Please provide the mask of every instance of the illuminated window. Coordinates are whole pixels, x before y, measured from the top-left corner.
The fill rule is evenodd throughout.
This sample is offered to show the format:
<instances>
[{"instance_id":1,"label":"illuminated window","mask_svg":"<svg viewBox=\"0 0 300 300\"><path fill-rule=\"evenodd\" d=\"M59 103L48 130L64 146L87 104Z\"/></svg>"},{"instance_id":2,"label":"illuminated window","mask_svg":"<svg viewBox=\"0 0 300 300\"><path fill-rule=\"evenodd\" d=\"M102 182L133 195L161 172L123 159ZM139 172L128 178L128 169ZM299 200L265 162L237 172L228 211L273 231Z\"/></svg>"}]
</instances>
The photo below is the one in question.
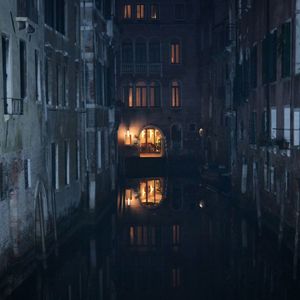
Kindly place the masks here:
<instances>
[{"instance_id":1,"label":"illuminated window","mask_svg":"<svg viewBox=\"0 0 300 300\"><path fill-rule=\"evenodd\" d=\"M126 19L131 19L132 17L132 6L129 4L125 4L123 7L123 18Z\"/></svg>"},{"instance_id":2,"label":"illuminated window","mask_svg":"<svg viewBox=\"0 0 300 300\"><path fill-rule=\"evenodd\" d=\"M160 84L157 82L151 82L150 87L150 93L149 106L152 107L159 107L161 102L161 91Z\"/></svg>"},{"instance_id":3,"label":"illuminated window","mask_svg":"<svg viewBox=\"0 0 300 300\"><path fill-rule=\"evenodd\" d=\"M135 101L135 106L138 107L147 107L147 87L145 82L139 82L136 84Z\"/></svg>"},{"instance_id":4,"label":"illuminated window","mask_svg":"<svg viewBox=\"0 0 300 300\"><path fill-rule=\"evenodd\" d=\"M172 81L171 94L171 106L174 107L180 107L181 105L181 92L180 85L178 81Z\"/></svg>"},{"instance_id":5,"label":"illuminated window","mask_svg":"<svg viewBox=\"0 0 300 300\"><path fill-rule=\"evenodd\" d=\"M162 181L159 179L152 179L148 180L145 180L140 182L140 199L142 204L149 206L156 206L162 201L163 197L163 190Z\"/></svg>"},{"instance_id":6,"label":"illuminated window","mask_svg":"<svg viewBox=\"0 0 300 300\"><path fill-rule=\"evenodd\" d=\"M123 88L123 102L129 107L133 107L133 89L132 85L128 85Z\"/></svg>"},{"instance_id":7,"label":"illuminated window","mask_svg":"<svg viewBox=\"0 0 300 300\"><path fill-rule=\"evenodd\" d=\"M180 44L177 40L176 42L172 42L171 45L171 54L170 58L171 60L171 64L180 64L181 49Z\"/></svg>"},{"instance_id":8,"label":"illuminated window","mask_svg":"<svg viewBox=\"0 0 300 300\"><path fill-rule=\"evenodd\" d=\"M145 19L145 5L143 4L137 4L136 7L136 17L138 20L142 20Z\"/></svg>"},{"instance_id":9,"label":"illuminated window","mask_svg":"<svg viewBox=\"0 0 300 300\"><path fill-rule=\"evenodd\" d=\"M151 20L155 20L159 19L159 8L157 4L152 4L150 8L150 18Z\"/></svg>"},{"instance_id":10,"label":"illuminated window","mask_svg":"<svg viewBox=\"0 0 300 300\"><path fill-rule=\"evenodd\" d=\"M143 154L162 154L162 136L159 130L152 128L147 128L142 131L140 135L140 152Z\"/></svg>"}]
</instances>

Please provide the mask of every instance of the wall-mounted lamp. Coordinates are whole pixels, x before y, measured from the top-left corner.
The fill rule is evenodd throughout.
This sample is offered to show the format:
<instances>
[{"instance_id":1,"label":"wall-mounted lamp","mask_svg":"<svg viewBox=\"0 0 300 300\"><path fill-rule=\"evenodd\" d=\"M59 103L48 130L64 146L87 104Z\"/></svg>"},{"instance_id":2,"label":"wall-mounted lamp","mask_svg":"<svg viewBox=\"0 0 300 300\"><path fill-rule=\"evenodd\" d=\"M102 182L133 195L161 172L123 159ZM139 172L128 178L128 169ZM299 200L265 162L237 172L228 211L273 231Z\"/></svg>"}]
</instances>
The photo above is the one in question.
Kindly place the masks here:
<instances>
[{"instance_id":1,"label":"wall-mounted lamp","mask_svg":"<svg viewBox=\"0 0 300 300\"><path fill-rule=\"evenodd\" d=\"M129 130L127 130L125 136L125 145L131 145L132 141L131 135Z\"/></svg>"},{"instance_id":2,"label":"wall-mounted lamp","mask_svg":"<svg viewBox=\"0 0 300 300\"><path fill-rule=\"evenodd\" d=\"M204 129L202 127L201 129L200 127L199 132L200 137L203 137L205 133Z\"/></svg>"}]
</instances>

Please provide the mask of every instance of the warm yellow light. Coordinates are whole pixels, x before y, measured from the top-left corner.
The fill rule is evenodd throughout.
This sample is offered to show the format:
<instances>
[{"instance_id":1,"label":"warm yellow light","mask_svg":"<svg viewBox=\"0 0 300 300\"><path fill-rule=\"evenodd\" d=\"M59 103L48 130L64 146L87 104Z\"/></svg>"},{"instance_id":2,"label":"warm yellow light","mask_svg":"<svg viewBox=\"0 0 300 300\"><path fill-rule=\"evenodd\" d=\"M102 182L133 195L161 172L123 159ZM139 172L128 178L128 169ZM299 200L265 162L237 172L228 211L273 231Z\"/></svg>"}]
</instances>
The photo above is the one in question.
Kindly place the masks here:
<instances>
[{"instance_id":1,"label":"warm yellow light","mask_svg":"<svg viewBox=\"0 0 300 300\"><path fill-rule=\"evenodd\" d=\"M129 197L127 200L127 205L130 206L131 206L131 201L132 201Z\"/></svg>"},{"instance_id":2,"label":"warm yellow light","mask_svg":"<svg viewBox=\"0 0 300 300\"><path fill-rule=\"evenodd\" d=\"M125 145L131 145L131 135L129 130L127 130L125 136Z\"/></svg>"}]
</instances>

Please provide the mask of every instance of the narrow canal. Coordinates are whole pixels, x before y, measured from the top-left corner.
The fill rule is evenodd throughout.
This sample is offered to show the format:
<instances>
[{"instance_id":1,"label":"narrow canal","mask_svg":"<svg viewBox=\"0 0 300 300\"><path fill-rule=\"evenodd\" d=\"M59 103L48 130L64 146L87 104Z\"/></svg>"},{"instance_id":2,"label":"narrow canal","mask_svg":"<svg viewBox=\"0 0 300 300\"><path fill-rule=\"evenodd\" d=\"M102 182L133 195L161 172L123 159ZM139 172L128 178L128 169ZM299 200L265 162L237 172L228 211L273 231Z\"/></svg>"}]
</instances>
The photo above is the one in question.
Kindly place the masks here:
<instances>
[{"instance_id":1,"label":"narrow canal","mask_svg":"<svg viewBox=\"0 0 300 300\"><path fill-rule=\"evenodd\" d=\"M114 207L98 226L81 229L72 239L62 246L45 262L39 264L35 272L7 299L14 300L79 300L134 299L145 300L194 299L215 300L224 299L250 300L282 299L286 300L299 299L299 281L292 278L296 273L291 255L278 250L277 240L265 232L258 234L255 222L248 220L233 206L233 200L222 196L202 186L200 180L187 178L156 178L127 179L122 182Z\"/></svg>"}]
</instances>

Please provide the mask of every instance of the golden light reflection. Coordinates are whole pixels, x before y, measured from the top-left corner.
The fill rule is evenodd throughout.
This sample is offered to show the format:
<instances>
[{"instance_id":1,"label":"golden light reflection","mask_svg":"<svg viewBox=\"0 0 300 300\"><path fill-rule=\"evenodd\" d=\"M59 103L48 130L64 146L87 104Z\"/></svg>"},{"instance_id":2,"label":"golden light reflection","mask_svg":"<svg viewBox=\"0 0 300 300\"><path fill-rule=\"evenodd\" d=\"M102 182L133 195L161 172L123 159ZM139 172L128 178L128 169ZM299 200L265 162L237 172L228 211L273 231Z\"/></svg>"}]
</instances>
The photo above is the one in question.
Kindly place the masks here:
<instances>
[{"instance_id":1,"label":"golden light reflection","mask_svg":"<svg viewBox=\"0 0 300 300\"><path fill-rule=\"evenodd\" d=\"M131 203L133 199L132 190L130 189L126 189L125 192L125 199L127 203L127 206L131 206Z\"/></svg>"}]
</instances>

